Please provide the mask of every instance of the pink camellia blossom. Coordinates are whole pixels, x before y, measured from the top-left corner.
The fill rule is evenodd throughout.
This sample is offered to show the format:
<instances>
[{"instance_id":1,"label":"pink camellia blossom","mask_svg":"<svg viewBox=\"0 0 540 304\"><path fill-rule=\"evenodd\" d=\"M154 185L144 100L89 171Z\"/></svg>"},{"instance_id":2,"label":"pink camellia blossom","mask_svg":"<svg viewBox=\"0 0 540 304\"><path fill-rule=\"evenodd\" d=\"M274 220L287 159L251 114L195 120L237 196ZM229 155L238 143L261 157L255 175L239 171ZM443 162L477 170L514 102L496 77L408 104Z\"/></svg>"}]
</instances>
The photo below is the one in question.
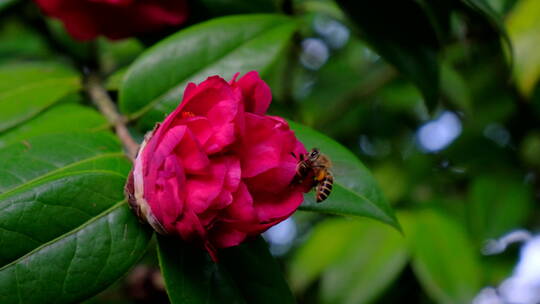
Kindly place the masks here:
<instances>
[{"instance_id":1,"label":"pink camellia blossom","mask_svg":"<svg viewBox=\"0 0 540 304\"><path fill-rule=\"evenodd\" d=\"M138 34L150 32L169 26L174 26L184 23L187 18L187 0L181 0L35 0L45 14L61 20L71 36L78 40L91 40L102 34L111 39L117 39L129 37Z\"/></svg>"},{"instance_id":2,"label":"pink camellia blossom","mask_svg":"<svg viewBox=\"0 0 540 304\"><path fill-rule=\"evenodd\" d=\"M291 215L303 201L303 193L309 190L306 186L293 183L298 159L294 156L306 153L304 146L297 139L284 119L264 114L271 101L271 91L263 80L253 71L236 81L238 74L229 82L217 76L210 77L198 85L190 83L185 90L182 103L166 119L147 135L141 147L126 187L130 202L135 211L160 233L179 235L183 240L198 243L205 248L216 261L216 250L237 245L250 237L258 235Z\"/></svg>"}]
</instances>

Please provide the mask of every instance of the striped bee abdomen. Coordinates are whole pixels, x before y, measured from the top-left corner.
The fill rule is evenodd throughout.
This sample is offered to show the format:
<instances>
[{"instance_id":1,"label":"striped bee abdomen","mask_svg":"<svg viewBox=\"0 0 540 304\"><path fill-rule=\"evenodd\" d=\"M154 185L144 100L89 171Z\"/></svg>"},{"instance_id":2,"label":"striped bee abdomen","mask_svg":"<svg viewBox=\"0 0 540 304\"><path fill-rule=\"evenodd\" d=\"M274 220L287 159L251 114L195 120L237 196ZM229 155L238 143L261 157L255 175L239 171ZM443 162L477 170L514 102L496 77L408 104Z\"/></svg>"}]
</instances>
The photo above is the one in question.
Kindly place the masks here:
<instances>
[{"instance_id":1,"label":"striped bee abdomen","mask_svg":"<svg viewBox=\"0 0 540 304\"><path fill-rule=\"evenodd\" d=\"M333 177L331 172L326 170L326 174L324 178L317 184L316 189L316 200L318 203L323 201L327 199L331 192L333 187Z\"/></svg>"}]
</instances>

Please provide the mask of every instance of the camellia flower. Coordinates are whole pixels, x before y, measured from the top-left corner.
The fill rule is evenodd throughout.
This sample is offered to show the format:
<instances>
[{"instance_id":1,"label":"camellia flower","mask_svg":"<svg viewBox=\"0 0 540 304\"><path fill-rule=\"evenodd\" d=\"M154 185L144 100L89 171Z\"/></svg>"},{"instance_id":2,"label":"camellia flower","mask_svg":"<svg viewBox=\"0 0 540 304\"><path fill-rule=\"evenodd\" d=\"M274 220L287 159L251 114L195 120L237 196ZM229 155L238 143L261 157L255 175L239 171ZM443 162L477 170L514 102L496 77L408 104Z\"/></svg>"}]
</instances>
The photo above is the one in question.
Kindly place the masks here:
<instances>
[{"instance_id":1,"label":"camellia flower","mask_svg":"<svg viewBox=\"0 0 540 304\"><path fill-rule=\"evenodd\" d=\"M117 39L129 37L137 34L151 32L169 26L179 25L187 20L187 7L186 0L35 0L45 14L61 20L71 36L79 40L91 40L102 34L111 39Z\"/></svg>"},{"instance_id":2,"label":"camellia flower","mask_svg":"<svg viewBox=\"0 0 540 304\"><path fill-rule=\"evenodd\" d=\"M293 183L298 159L294 156L306 153L304 146L297 139L283 118L265 115L271 100L271 91L253 70L237 81L238 74L229 82L217 76L210 77L198 85L190 83L185 90L182 103L166 119L147 135L140 149L126 187L131 207L159 233L179 235L185 241L196 242L205 247L215 261L217 249L238 245L249 237L256 236L290 216L303 201L303 193L309 190L306 186Z\"/></svg>"}]
</instances>

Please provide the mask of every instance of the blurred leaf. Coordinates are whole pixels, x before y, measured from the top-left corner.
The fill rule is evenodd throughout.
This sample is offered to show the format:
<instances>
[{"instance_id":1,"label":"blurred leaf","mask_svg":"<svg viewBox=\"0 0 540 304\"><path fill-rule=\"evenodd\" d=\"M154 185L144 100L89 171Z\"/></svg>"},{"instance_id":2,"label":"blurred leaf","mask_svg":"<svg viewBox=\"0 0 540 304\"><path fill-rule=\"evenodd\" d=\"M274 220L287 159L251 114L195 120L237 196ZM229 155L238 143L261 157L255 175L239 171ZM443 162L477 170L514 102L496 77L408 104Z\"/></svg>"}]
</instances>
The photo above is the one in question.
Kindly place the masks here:
<instances>
[{"instance_id":1,"label":"blurred leaf","mask_svg":"<svg viewBox=\"0 0 540 304\"><path fill-rule=\"evenodd\" d=\"M18 1L19 0L0 0L0 11L4 10L5 9L11 5L12 5Z\"/></svg>"},{"instance_id":2,"label":"blurred leaf","mask_svg":"<svg viewBox=\"0 0 540 304\"><path fill-rule=\"evenodd\" d=\"M535 0L521 0L514 8L507 18L507 26L509 34L511 38L514 49L515 67L515 74L517 78L518 86L522 93L528 96L532 94L534 88L540 76L540 52L536 49L540 43L540 2Z\"/></svg>"},{"instance_id":3,"label":"blurred leaf","mask_svg":"<svg viewBox=\"0 0 540 304\"><path fill-rule=\"evenodd\" d=\"M328 199L321 203L316 203L315 198L313 193L306 194L304 203L300 207L301 210L307 210L341 215L354 216L363 216L372 218L388 224L399 230L400 227L392 209L384 197L376 182L368 170L360 161L357 157L346 148L328 137L309 128L293 122L289 122L291 128L303 144L309 149L313 147L319 147L321 152L329 156L333 164L332 171L334 174L334 185L333 190Z\"/></svg>"},{"instance_id":4,"label":"blurred leaf","mask_svg":"<svg viewBox=\"0 0 540 304\"><path fill-rule=\"evenodd\" d=\"M459 109L470 115L472 114L472 100L468 85L460 74L452 67L449 65L445 64L441 66L441 89L442 93L450 102L453 105Z\"/></svg>"},{"instance_id":5,"label":"blurred leaf","mask_svg":"<svg viewBox=\"0 0 540 304\"><path fill-rule=\"evenodd\" d=\"M353 245L344 256L333 265L329 266L323 275L321 288L323 303L370 303L392 283L406 265L408 258L407 248L404 237L396 231L375 222L366 221L357 227L356 233L350 241Z\"/></svg>"},{"instance_id":6,"label":"blurred leaf","mask_svg":"<svg viewBox=\"0 0 540 304\"><path fill-rule=\"evenodd\" d=\"M295 22L289 18L277 15L245 15L219 18L190 27L171 36L145 52L130 68L125 76L120 92L120 109L132 117L142 117L142 127L149 129L180 103L185 86L190 82L199 82L212 75L219 75L229 80L236 72L244 73L256 69L263 75L284 49L296 27Z\"/></svg>"},{"instance_id":7,"label":"blurred leaf","mask_svg":"<svg viewBox=\"0 0 540 304\"><path fill-rule=\"evenodd\" d=\"M387 162L382 164L374 170L373 175L374 173L375 178L379 183L383 192L388 199L391 204L396 203L403 197L407 190L407 172L401 167L394 163Z\"/></svg>"},{"instance_id":8,"label":"blurred leaf","mask_svg":"<svg viewBox=\"0 0 540 304\"><path fill-rule=\"evenodd\" d=\"M336 0L349 15L358 28L362 36L381 56L394 65L406 76L412 80L422 92L427 105L429 109L435 109L439 93L439 75L438 54L439 44L436 33L429 18L421 4L416 1L356 1Z\"/></svg>"},{"instance_id":9,"label":"blurred leaf","mask_svg":"<svg viewBox=\"0 0 540 304\"><path fill-rule=\"evenodd\" d=\"M158 236L160 264L171 303L294 303L294 300L279 270L279 266L269 253L265 242L260 238L255 241L249 242L239 246L220 251L220 262L215 264L203 250L184 243L178 239Z\"/></svg>"},{"instance_id":10,"label":"blurred leaf","mask_svg":"<svg viewBox=\"0 0 540 304\"><path fill-rule=\"evenodd\" d=\"M118 91L120 88L124 77L127 72L128 68L123 68L118 70L108 77L106 83L106 89L109 90L114 91Z\"/></svg>"},{"instance_id":11,"label":"blurred leaf","mask_svg":"<svg viewBox=\"0 0 540 304\"><path fill-rule=\"evenodd\" d=\"M322 277L321 288L323 303L363 303L370 302L388 286L405 266L407 261L407 249L404 238L396 231L386 226L371 220L359 220L331 219L318 224L308 240L298 250L291 263L291 281L297 292L301 292L318 277Z\"/></svg>"},{"instance_id":12,"label":"blurred leaf","mask_svg":"<svg viewBox=\"0 0 540 304\"><path fill-rule=\"evenodd\" d=\"M477 255L464 229L460 223L436 211L425 210L411 214L415 226L413 233L406 233L410 239L413 258L413 268L416 275L426 292L438 303L470 303L481 287L481 273Z\"/></svg>"},{"instance_id":13,"label":"blurred leaf","mask_svg":"<svg viewBox=\"0 0 540 304\"><path fill-rule=\"evenodd\" d=\"M93 42L87 41L82 42L76 40L68 33L63 24L60 20L49 18L45 20L49 32L54 40L61 46L62 52L68 53L72 58L76 59L76 61L87 63L92 62L95 51L95 46Z\"/></svg>"},{"instance_id":14,"label":"blurred leaf","mask_svg":"<svg viewBox=\"0 0 540 304\"><path fill-rule=\"evenodd\" d=\"M73 71L61 65L50 63L33 63L29 64L13 64L5 65L0 67L0 132L4 131L17 125L35 116L58 101L64 96L70 92L77 91L80 87L80 82L77 74Z\"/></svg>"},{"instance_id":15,"label":"blurred leaf","mask_svg":"<svg viewBox=\"0 0 540 304\"><path fill-rule=\"evenodd\" d=\"M117 41L111 41L101 37L98 42L100 69L103 73L110 73L120 68L124 68L136 59L144 50L142 43L134 38Z\"/></svg>"},{"instance_id":16,"label":"blurred leaf","mask_svg":"<svg viewBox=\"0 0 540 304\"><path fill-rule=\"evenodd\" d=\"M0 23L0 62L8 62L20 59L36 58L43 59L51 56L51 51L44 38L34 29L26 26L24 22L14 17L7 17L2 16Z\"/></svg>"},{"instance_id":17,"label":"blurred leaf","mask_svg":"<svg viewBox=\"0 0 540 304\"><path fill-rule=\"evenodd\" d=\"M70 303L77 302L95 294L111 284L127 271L143 254L150 235L138 222L124 201L123 186L130 164L121 151L119 143L108 133L67 133L60 135L46 135L32 138L19 143L14 143L0 149L0 215L0 238L3 249L0 254L0 303Z\"/></svg>"},{"instance_id":18,"label":"blurred leaf","mask_svg":"<svg viewBox=\"0 0 540 304\"><path fill-rule=\"evenodd\" d=\"M478 244L481 245L485 242L487 238L497 238L513 229L520 228L531 212L532 204L532 195L529 186L523 183L521 179L514 179L510 176L492 176L476 177L471 186L469 193L469 201L467 205L469 212L469 223L474 234L477 238Z\"/></svg>"},{"instance_id":19,"label":"blurred leaf","mask_svg":"<svg viewBox=\"0 0 540 304\"><path fill-rule=\"evenodd\" d=\"M56 106L44 112L40 115L30 120L26 123L18 126L4 133L0 133L0 148L16 141L20 141L26 139L39 135L96 129L108 125L104 117L94 110L83 106L71 103L67 103Z\"/></svg>"},{"instance_id":20,"label":"blurred leaf","mask_svg":"<svg viewBox=\"0 0 540 304\"><path fill-rule=\"evenodd\" d=\"M512 62L513 57L512 50L512 42L502 17L496 12L486 0L461 0L462 3L470 9L474 11L478 14L474 17L483 21L487 25L491 26L493 32L497 33L504 44L503 47L506 47Z\"/></svg>"},{"instance_id":21,"label":"blurred leaf","mask_svg":"<svg viewBox=\"0 0 540 304\"><path fill-rule=\"evenodd\" d=\"M530 132L523 140L521 144L520 151L521 156L526 163L540 169L540 131Z\"/></svg>"}]
</instances>

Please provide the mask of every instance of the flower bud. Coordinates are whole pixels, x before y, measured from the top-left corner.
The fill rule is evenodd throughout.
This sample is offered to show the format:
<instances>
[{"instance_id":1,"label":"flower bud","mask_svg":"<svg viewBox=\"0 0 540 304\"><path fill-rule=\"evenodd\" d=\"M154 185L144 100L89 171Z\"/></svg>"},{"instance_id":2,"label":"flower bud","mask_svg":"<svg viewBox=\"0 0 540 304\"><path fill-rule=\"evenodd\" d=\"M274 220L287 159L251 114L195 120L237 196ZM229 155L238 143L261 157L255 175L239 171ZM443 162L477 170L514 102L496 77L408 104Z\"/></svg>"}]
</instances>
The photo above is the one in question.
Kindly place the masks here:
<instances>
[{"instance_id":1,"label":"flower bud","mask_svg":"<svg viewBox=\"0 0 540 304\"><path fill-rule=\"evenodd\" d=\"M217 76L210 77L198 85L191 83L187 87L181 104L147 135L140 149L126 186L126 190L130 204L139 217L148 223L159 233L177 235L186 241L195 242L203 246L216 261L216 249L235 246L247 239L257 235L290 216L303 201L303 193L308 190L306 186L292 182L295 176L298 159L294 156L306 153L304 146L297 139L283 118L265 115L271 100L270 88L261 80L256 72L250 72L237 81L236 75L230 83Z\"/></svg>"}]
</instances>

